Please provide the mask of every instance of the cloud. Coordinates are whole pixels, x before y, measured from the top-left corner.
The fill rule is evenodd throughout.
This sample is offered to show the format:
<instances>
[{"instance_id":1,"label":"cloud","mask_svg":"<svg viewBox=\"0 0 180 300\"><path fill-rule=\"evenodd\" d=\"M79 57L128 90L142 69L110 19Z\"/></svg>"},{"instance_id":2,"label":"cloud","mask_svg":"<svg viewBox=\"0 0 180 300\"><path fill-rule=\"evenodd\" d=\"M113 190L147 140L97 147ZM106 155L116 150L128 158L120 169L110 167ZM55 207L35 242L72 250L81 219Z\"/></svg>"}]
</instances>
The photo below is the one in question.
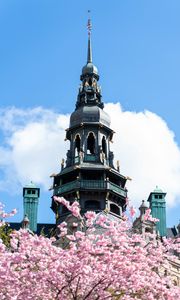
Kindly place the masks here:
<instances>
[{"instance_id":1,"label":"cloud","mask_svg":"<svg viewBox=\"0 0 180 300\"><path fill-rule=\"evenodd\" d=\"M60 163L63 156L65 156L68 143L64 143L65 134L65 130L68 126L69 116L56 114L55 112L38 107L34 109L25 110L14 108L0 111L0 122L3 135L3 140L6 141L4 145L0 150L0 155L2 151L2 159L0 159L0 165L3 175L1 171L0 189L8 189L10 185L13 189L13 194L18 186L29 183L31 180L43 186L47 191L52 181L49 177L51 173L60 171ZM12 173L13 175L13 185L12 182Z\"/></svg>"},{"instance_id":2,"label":"cloud","mask_svg":"<svg viewBox=\"0 0 180 300\"><path fill-rule=\"evenodd\" d=\"M167 193L167 204L172 205L177 204L178 196L180 199L180 150L175 141L174 133L168 127L165 121L157 115L148 111L136 113L137 112L123 111L119 103L115 104L111 103L105 105L105 110L110 114L112 122L111 126L116 132L114 135L114 142L111 147L115 155L115 161L120 159L121 173L127 175L133 179L128 185L130 200L138 206L142 199L147 199L148 195L157 185ZM0 135L1 140L0 155L0 190L9 190L9 185L13 193L17 190L21 190L22 185L29 183L31 180L42 186L46 191L52 183L49 174L60 171L60 163L62 158L65 158L67 150L69 146L69 142L64 142L65 134L65 129L69 124L69 115L58 114L51 110L45 109L41 107L25 110L13 107L4 110L0 110L0 126L1 130Z\"/></svg>"},{"instance_id":3,"label":"cloud","mask_svg":"<svg viewBox=\"0 0 180 300\"><path fill-rule=\"evenodd\" d=\"M124 175L129 175L133 180L128 183L129 195L130 199L137 204L138 206L142 199L147 199L148 195L157 185L164 190L167 194L166 200L169 205L177 204L178 196L180 199L180 149L176 143L174 134L168 127L165 121L160 117L154 113L147 111L137 113L128 111L123 111L119 103L116 104L108 103L105 108L110 115L112 120L111 127L117 132L114 136L114 141L112 148L114 151L116 159L120 159L121 171Z\"/></svg>"}]
</instances>

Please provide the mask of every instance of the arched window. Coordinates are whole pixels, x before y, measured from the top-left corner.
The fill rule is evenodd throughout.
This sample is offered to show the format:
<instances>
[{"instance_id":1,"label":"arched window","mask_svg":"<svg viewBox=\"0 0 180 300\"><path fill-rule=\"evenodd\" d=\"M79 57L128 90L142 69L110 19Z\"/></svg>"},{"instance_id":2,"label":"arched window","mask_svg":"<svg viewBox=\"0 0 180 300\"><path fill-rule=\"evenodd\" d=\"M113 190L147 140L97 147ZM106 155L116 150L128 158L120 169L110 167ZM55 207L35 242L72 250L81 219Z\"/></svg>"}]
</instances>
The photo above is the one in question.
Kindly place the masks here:
<instances>
[{"instance_id":1,"label":"arched window","mask_svg":"<svg viewBox=\"0 0 180 300\"><path fill-rule=\"evenodd\" d=\"M89 200L85 202L85 209L90 210L100 210L100 202L95 200Z\"/></svg>"},{"instance_id":2,"label":"arched window","mask_svg":"<svg viewBox=\"0 0 180 300\"><path fill-rule=\"evenodd\" d=\"M92 79L90 77L88 81L90 87L91 85L92 87Z\"/></svg>"},{"instance_id":3,"label":"arched window","mask_svg":"<svg viewBox=\"0 0 180 300\"><path fill-rule=\"evenodd\" d=\"M107 148L105 136L103 136L102 141L102 150L105 155L106 158L107 156Z\"/></svg>"},{"instance_id":4,"label":"arched window","mask_svg":"<svg viewBox=\"0 0 180 300\"><path fill-rule=\"evenodd\" d=\"M145 230L146 233L153 233L153 230L150 228L146 227Z\"/></svg>"},{"instance_id":5,"label":"arched window","mask_svg":"<svg viewBox=\"0 0 180 300\"><path fill-rule=\"evenodd\" d=\"M115 214L118 215L120 215L120 210L118 206L114 204L110 204L110 211Z\"/></svg>"},{"instance_id":6,"label":"arched window","mask_svg":"<svg viewBox=\"0 0 180 300\"><path fill-rule=\"evenodd\" d=\"M91 132L90 132L87 139L87 154L95 154L95 138L93 133Z\"/></svg>"},{"instance_id":7,"label":"arched window","mask_svg":"<svg viewBox=\"0 0 180 300\"><path fill-rule=\"evenodd\" d=\"M80 136L78 133L75 138L75 156L79 156L78 155L80 151L80 140L81 142Z\"/></svg>"}]
</instances>

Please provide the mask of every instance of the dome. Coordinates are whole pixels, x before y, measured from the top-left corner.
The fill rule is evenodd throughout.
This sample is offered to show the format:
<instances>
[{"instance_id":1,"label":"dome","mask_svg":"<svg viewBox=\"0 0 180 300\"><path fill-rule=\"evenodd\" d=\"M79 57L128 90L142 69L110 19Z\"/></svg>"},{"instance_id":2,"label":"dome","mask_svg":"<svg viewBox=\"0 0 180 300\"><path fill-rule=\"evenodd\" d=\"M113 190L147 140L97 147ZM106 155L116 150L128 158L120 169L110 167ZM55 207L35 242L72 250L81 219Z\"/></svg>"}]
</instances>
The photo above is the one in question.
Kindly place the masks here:
<instances>
[{"instance_id":1,"label":"dome","mask_svg":"<svg viewBox=\"0 0 180 300\"><path fill-rule=\"evenodd\" d=\"M154 193L163 193L162 189L160 189L157 185L153 192Z\"/></svg>"},{"instance_id":2,"label":"dome","mask_svg":"<svg viewBox=\"0 0 180 300\"><path fill-rule=\"evenodd\" d=\"M30 183L25 186L25 188L37 188L35 184L34 182L33 184L32 180Z\"/></svg>"},{"instance_id":3,"label":"dome","mask_svg":"<svg viewBox=\"0 0 180 300\"><path fill-rule=\"evenodd\" d=\"M90 74L94 74L98 75L98 69L97 68L93 63L89 62L82 68L82 75Z\"/></svg>"},{"instance_id":4,"label":"dome","mask_svg":"<svg viewBox=\"0 0 180 300\"><path fill-rule=\"evenodd\" d=\"M72 113L70 119L70 127L73 127L81 123L87 122L88 123L94 123L98 122L108 127L110 127L110 119L109 115L100 108L101 107L95 106L85 106L81 107Z\"/></svg>"}]
</instances>

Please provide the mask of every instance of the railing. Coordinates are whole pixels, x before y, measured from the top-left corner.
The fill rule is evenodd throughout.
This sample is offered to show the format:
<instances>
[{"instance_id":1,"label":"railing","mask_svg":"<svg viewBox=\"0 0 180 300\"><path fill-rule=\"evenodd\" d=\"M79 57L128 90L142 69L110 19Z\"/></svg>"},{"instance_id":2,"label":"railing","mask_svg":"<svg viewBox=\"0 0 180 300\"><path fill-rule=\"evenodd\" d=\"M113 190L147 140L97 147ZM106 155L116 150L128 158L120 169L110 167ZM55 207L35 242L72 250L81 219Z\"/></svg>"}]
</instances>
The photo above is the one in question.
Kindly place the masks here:
<instances>
[{"instance_id":1,"label":"railing","mask_svg":"<svg viewBox=\"0 0 180 300\"><path fill-rule=\"evenodd\" d=\"M127 196L127 192L119 186L111 182L108 182L109 187L107 188L110 190L112 190L121 195L125 197Z\"/></svg>"},{"instance_id":2,"label":"railing","mask_svg":"<svg viewBox=\"0 0 180 300\"><path fill-rule=\"evenodd\" d=\"M103 180L81 180L80 182L80 186L81 188L94 189L105 189L106 187L106 182Z\"/></svg>"},{"instance_id":3,"label":"railing","mask_svg":"<svg viewBox=\"0 0 180 300\"><path fill-rule=\"evenodd\" d=\"M96 155L90 154L85 154L84 157L84 161L88 161L92 162L96 161Z\"/></svg>"},{"instance_id":4,"label":"railing","mask_svg":"<svg viewBox=\"0 0 180 300\"><path fill-rule=\"evenodd\" d=\"M111 190L124 197L128 196L127 195L126 191L119 186L109 181L99 180L79 180L81 179L77 180L64 184L61 186L54 189L54 193L55 195L65 193L75 189L85 189L89 190L96 189L104 189Z\"/></svg>"},{"instance_id":5,"label":"railing","mask_svg":"<svg viewBox=\"0 0 180 300\"><path fill-rule=\"evenodd\" d=\"M77 180L64 184L61 186L57 188L55 188L54 192L55 194L59 194L64 193L70 191L74 189L76 189L80 187L80 182Z\"/></svg>"}]
</instances>

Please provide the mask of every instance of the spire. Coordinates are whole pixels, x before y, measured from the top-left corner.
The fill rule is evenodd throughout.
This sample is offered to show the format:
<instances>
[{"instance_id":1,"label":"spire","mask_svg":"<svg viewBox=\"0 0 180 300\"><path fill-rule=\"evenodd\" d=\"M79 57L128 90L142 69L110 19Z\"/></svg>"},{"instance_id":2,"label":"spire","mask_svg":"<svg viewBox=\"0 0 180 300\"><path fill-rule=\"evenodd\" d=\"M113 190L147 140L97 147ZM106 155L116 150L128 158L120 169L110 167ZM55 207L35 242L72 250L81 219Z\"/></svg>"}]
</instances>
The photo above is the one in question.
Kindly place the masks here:
<instances>
[{"instance_id":1,"label":"spire","mask_svg":"<svg viewBox=\"0 0 180 300\"><path fill-rule=\"evenodd\" d=\"M90 17L89 16L87 24L88 34L88 44L87 57L87 61L86 65L82 68L82 73L80 79L83 80L87 75L91 76L95 76L93 77L97 79L95 80L99 80L98 70L96 66L92 63L92 53L91 36L91 32L92 26ZM90 11L87 12L90 13Z\"/></svg>"},{"instance_id":2,"label":"spire","mask_svg":"<svg viewBox=\"0 0 180 300\"><path fill-rule=\"evenodd\" d=\"M92 63L92 53L91 38L91 31L92 27L91 20L89 17L87 25L88 31L88 48L87 59L87 63Z\"/></svg>"},{"instance_id":3,"label":"spire","mask_svg":"<svg viewBox=\"0 0 180 300\"><path fill-rule=\"evenodd\" d=\"M82 71L80 78L82 82L80 85L76 105L76 109L77 109L81 106L86 106L84 105L93 106L98 106L101 108L105 107L104 106L101 100L101 89L99 85L98 84L99 76L97 67L92 63L92 57L91 36L91 28L92 28L91 24L91 20L92 19L88 18L87 26L88 32L88 45L87 58L87 62L85 66L83 66ZM88 13L90 12L89 10Z\"/></svg>"}]
</instances>

